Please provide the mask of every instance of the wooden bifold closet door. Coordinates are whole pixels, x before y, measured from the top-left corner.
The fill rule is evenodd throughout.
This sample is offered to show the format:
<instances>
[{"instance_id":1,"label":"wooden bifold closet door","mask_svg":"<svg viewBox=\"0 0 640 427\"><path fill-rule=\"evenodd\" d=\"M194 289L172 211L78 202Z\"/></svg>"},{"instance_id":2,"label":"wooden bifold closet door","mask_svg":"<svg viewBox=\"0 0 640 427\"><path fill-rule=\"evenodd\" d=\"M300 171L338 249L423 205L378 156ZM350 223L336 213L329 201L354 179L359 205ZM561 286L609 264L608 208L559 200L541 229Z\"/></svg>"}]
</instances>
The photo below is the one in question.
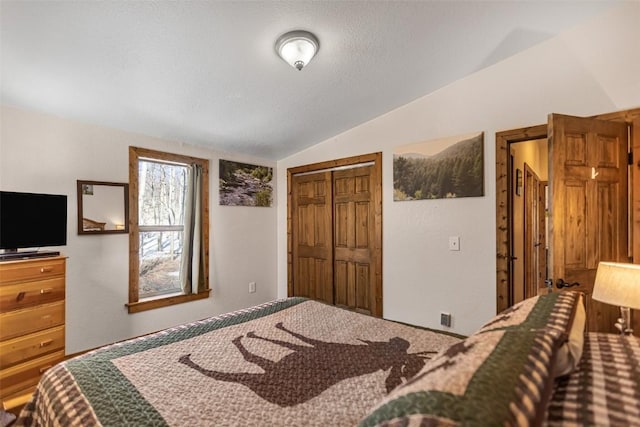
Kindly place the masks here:
<instances>
[{"instance_id":1,"label":"wooden bifold closet door","mask_svg":"<svg viewBox=\"0 0 640 427\"><path fill-rule=\"evenodd\" d=\"M374 236L372 194L372 167L368 166L333 172L333 213L334 239L333 243L334 253L334 304L370 314L372 313L371 289L375 279L375 268L372 264L372 256Z\"/></svg>"},{"instance_id":2,"label":"wooden bifold closet door","mask_svg":"<svg viewBox=\"0 0 640 427\"><path fill-rule=\"evenodd\" d=\"M382 316L381 273L381 220L377 215L381 210L381 201L377 191L378 165L366 164L349 168L290 175L290 278L289 295L307 297L375 316Z\"/></svg>"},{"instance_id":3,"label":"wooden bifold closet door","mask_svg":"<svg viewBox=\"0 0 640 427\"><path fill-rule=\"evenodd\" d=\"M293 225L294 229L293 256L294 261L293 272L294 291L293 296L301 296L324 301L330 304L334 304L333 289L332 204L331 172L326 172L308 175L294 176L292 181L293 201Z\"/></svg>"}]
</instances>

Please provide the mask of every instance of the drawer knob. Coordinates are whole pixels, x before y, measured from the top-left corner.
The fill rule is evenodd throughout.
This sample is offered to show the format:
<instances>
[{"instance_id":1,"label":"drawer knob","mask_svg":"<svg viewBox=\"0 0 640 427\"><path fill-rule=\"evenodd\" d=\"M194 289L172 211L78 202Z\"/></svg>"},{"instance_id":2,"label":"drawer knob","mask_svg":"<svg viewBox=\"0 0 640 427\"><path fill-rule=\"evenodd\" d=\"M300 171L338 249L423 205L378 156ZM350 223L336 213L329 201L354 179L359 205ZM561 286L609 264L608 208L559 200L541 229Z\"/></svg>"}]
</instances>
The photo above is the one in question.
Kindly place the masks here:
<instances>
[{"instance_id":1,"label":"drawer knob","mask_svg":"<svg viewBox=\"0 0 640 427\"><path fill-rule=\"evenodd\" d=\"M51 365L47 365L42 367L39 369L40 374L44 373L46 371L51 368Z\"/></svg>"},{"instance_id":2,"label":"drawer knob","mask_svg":"<svg viewBox=\"0 0 640 427\"><path fill-rule=\"evenodd\" d=\"M16 297L16 302L20 302L25 296L25 292L19 292L17 296Z\"/></svg>"},{"instance_id":3,"label":"drawer knob","mask_svg":"<svg viewBox=\"0 0 640 427\"><path fill-rule=\"evenodd\" d=\"M47 294L52 292L53 290L53 288L45 288L40 290L40 294Z\"/></svg>"},{"instance_id":4,"label":"drawer knob","mask_svg":"<svg viewBox=\"0 0 640 427\"><path fill-rule=\"evenodd\" d=\"M41 273L47 273L53 271L53 267L49 266L45 266L47 267L42 267L40 270Z\"/></svg>"},{"instance_id":5,"label":"drawer knob","mask_svg":"<svg viewBox=\"0 0 640 427\"><path fill-rule=\"evenodd\" d=\"M51 339L50 339L40 342L39 347L42 348L50 345L54 341Z\"/></svg>"}]
</instances>

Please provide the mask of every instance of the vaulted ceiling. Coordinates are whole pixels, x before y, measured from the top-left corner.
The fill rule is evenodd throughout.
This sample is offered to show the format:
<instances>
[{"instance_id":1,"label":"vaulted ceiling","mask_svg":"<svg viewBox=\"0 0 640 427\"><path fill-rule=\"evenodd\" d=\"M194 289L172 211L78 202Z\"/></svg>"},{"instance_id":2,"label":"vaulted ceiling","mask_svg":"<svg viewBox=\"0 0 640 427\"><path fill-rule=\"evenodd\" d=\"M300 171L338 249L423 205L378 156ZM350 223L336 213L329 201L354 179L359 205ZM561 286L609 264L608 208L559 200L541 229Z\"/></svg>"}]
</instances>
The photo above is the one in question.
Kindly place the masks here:
<instances>
[{"instance_id":1,"label":"vaulted ceiling","mask_svg":"<svg viewBox=\"0 0 640 427\"><path fill-rule=\"evenodd\" d=\"M26 108L110 127L208 147L217 150L250 154L269 159L280 159L372 119L541 42L614 6L617 1L301 1L0 1L1 103ZM297 29L312 31L320 41L320 50L312 62L300 72L289 66L274 53L274 42L282 33Z\"/></svg>"}]
</instances>

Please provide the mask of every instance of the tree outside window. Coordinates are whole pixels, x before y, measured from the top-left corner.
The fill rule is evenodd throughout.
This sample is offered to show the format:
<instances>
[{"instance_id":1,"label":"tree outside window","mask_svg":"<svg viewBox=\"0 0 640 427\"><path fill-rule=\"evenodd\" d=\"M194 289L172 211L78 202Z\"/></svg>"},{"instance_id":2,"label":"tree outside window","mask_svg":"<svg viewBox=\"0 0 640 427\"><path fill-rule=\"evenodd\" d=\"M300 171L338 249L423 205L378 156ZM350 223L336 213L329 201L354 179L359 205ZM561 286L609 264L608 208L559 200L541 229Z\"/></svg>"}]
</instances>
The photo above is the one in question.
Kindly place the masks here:
<instances>
[{"instance_id":1,"label":"tree outside window","mask_svg":"<svg viewBox=\"0 0 640 427\"><path fill-rule=\"evenodd\" d=\"M130 207L130 283L128 308L130 313L207 297L209 293L208 274L208 160L134 147L130 147Z\"/></svg>"}]
</instances>

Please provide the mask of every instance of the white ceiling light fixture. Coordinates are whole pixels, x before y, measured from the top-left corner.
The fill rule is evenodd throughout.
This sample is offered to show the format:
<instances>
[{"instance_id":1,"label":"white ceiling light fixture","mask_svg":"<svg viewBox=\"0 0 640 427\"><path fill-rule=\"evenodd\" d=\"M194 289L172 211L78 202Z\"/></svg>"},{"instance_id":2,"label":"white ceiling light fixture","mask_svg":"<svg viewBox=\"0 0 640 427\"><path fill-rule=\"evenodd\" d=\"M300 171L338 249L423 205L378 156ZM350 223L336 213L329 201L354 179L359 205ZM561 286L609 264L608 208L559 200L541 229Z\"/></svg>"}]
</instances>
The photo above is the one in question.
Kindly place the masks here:
<instances>
[{"instance_id":1,"label":"white ceiling light fixture","mask_svg":"<svg viewBox=\"0 0 640 427\"><path fill-rule=\"evenodd\" d=\"M281 58L295 68L300 70L308 64L315 55L319 49L319 43L316 37L310 32L298 30L286 33L279 37L275 45L276 51Z\"/></svg>"}]
</instances>

